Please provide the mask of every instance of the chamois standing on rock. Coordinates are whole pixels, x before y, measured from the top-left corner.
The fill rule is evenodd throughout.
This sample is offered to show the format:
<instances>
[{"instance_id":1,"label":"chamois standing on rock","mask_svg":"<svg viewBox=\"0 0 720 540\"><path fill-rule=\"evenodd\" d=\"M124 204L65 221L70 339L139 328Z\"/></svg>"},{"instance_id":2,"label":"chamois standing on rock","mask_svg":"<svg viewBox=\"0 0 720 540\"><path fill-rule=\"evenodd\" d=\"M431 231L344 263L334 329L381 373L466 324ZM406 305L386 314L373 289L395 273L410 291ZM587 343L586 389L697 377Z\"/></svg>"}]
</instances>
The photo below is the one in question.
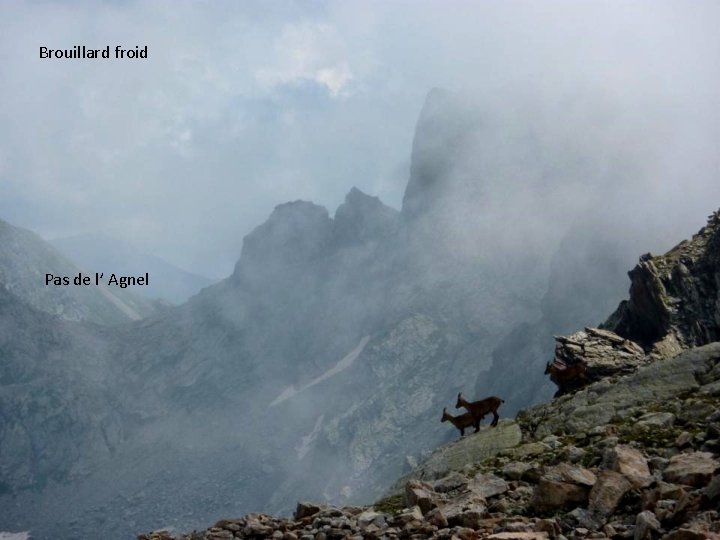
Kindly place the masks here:
<instances>
[{"instance_id":1,"label":"chamois standing on rock","mask_svg":"<svg viewBox=\"0 0 720 540\"><path fill-rule=\"evenodd\" d=\"M468 412L455 416L451 416L444 407L441 422L449 421L461 432L461 437L464 436L464 429L473 426L475 427L475 432L479 432L479 420L476 420L472 414Z\"/></svg>"},{"instance_id":2,"label":"chamois standing on rock","mask_svg":"<svg viewBox=\"0 0 720 540\"><path fill-rule=\"evenodd\" d=\"M558 397L573 389L578 388L590 382L587 372L587 366L582 362L571 364L564 364L557 362L547 362L544 373L549 375L552 382L556 384L559 388L554 397Z\"/></svg>"},{"instance_id":3,"label":"chamois standing on rock","mask_svg":"<svg viewBox=\"0 0 720 540\"><path fill-rule=\"evenodd\" d=\"M469 402L463 398L462 393L459 393L457 399L456 408L464 407L475 419L479 427L479 423L486 414L491 412L494 417L490 425L493 427L497 426L499 418L497 410L504 400L496 396L492 396L475 402Z\"/></svg>"}]
</instances>

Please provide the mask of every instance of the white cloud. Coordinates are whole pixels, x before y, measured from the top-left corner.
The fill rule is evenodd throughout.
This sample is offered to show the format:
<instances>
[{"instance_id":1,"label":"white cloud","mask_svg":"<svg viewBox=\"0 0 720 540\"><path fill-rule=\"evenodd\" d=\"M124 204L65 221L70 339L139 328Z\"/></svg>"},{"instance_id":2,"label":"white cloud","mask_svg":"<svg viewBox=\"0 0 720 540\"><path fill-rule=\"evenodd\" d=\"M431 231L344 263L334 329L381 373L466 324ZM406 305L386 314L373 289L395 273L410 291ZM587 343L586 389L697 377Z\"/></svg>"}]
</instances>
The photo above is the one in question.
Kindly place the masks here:
<instances>
[{"instance_id":1,"label":"white cloud","mask_svg":"<svg viewBox=\"0 0 720 540\"><path fill-rule=\"evenodd\" d=\"M352 74L347 64L344 63L334 68L326 68L318 70L315 74L314 79L317 82L326 86L333 97L337 97L344 94L344 90L353 78Z\"/></svg>"},{"instance_id":2,"label":"white cloud","mask_svg":"<svg viewBox=\"0 0 720 540\"><path fill-rule=\"evenodd\" d=\"M221 275L232 269L244 235L265 219L275 204L302 197L334 210L353 184L398 208L407 177L413 129L425 95L433 85L471 93L488 108L528 110L547 121L546 135L582 141L595 131L599 155L620 141L637 154L639 146L658 147L669 132L676 140L657 159L653 188L711 201L717 192L717 127L720 123L720 37L713 24L720 16L718 2L696 3L691 11L681 2L479 2L456 0L451 10L443 0L315 2L278 1L269 3L127 2L94 3L0 2L0 217L51 237L100 229L195 270ZM148 61L103 63L38 60L37 47L108 44L149 44ZM567 120L575 108L583 120ZM598 95L612 107L597 107ZM677 189L685 180L693 189Z\"/></svg>"},{"instance_id":3,"label":"white cloud","mask_svg":"<svg viewBox=\"0 0 720 540\"><path fill-rule=\"evenodd\" d=\"M352 71L343 55L346 47L337 30L332 25L303 22L285 25L273 45L273 53L268 64L258 69L255 74L256 81L264 89L271 90L279 87L296 85L305 82L313 82L325 88L332 98L348 94L348 85L353 78Z\"/></svg>"}]
</instances>

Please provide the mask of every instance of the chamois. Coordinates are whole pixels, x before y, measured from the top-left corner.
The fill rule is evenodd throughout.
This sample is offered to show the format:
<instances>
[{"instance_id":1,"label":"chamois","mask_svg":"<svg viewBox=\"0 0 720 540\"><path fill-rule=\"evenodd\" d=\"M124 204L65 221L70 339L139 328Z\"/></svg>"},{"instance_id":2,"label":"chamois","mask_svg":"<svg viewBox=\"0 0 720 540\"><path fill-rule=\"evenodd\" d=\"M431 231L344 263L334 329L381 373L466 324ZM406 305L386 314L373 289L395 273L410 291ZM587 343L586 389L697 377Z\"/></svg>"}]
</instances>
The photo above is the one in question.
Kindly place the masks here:
<instances>
[{"instance_id":1,"label":"chamois","mask_svg":"<svg viewBox=\"0 0 720 540\"><path fill-rule=\"evenodd\" d=\"M587 366L582 362L568 365L557 362L547 362L544 373L550 375L550 379L558 386L558 390L554 397L559 397L575 387L578 387L588 383L589 379L587 373Z\"/></svg>"},{"instance_id":2,"label":"chamois","mask_svg":"<svg viewBox=\"0 0 720 540\"><path fill-rule=\"evenodd\" d=\"M465 428L473 426L476 428L475 432L479 431L479 421L470 413L465 413L455 416L450 415L444 407L441 422L450 421L456 428L460 430L461 436L464 436L464 432Z\"/></svg>"},{"instance_id":3,"label":"chamois","mask_svg":"<svg viewBox=\"0 0 720 540\"><path fill-rule=\"evenodd\" d=\"M478 424L487 413L492 412L494 418L490 425L496 427L499 419L499 417L497 410L504 400L498 397L493 396L474 402L469 402L462 397L462 393L459 393L457 399L456 408L464 407L476 420Z\"/></svg>"}]
</instances>

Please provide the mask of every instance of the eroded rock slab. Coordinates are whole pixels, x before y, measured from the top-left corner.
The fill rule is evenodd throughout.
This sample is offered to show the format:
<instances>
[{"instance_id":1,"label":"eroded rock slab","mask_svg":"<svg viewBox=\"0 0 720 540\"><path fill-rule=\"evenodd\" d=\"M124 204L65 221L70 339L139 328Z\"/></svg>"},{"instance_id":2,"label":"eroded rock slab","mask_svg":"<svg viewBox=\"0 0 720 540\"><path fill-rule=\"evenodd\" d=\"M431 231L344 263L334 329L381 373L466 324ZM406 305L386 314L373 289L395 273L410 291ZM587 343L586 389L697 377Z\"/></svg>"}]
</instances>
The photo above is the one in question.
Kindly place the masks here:
<instances>
[{"instance_id":1,"label":"eroded rock slab","mask_svg":"<svg viewBox=\"0 0 720 540\"><path fill-rule=\"evenodd\" d=\"M625 445L617 445L607 450L603 456L604 464L607 468L620 474L630 481L633 487L645 487L651 484L654 479L650 472L647 460L639 450Z\"/></svg>"},{"instance_id":2,"label":"eroded rock slab","mask_svg":"<svg viewBox=\"0 0 720 540\"><path fill-rule=\"evenodd\" d=\"M503 420L495 427L482 427L480 432L465 437L451 444L442 447L433 452L427 460L407 475L399 479L390 491L390 494L401 494L408 480L415 479L430 481L442 478L453 471L460 471L468 464L481 461L497 454L503 450L514 447L520 443L523 434L519 426L515 421Z\"/></svg>"},{"instance_id":3,"label":"eroded rock slab","mask_svg":"<svg viewBox=\"0 0 720 540\"><path fill-rule=\"evenodd\" d=\"M681 454L672 457L668 466L663 472L663 478L669 482L678 483L696 487L701 487L709 483L712 476L720 467L720 463L710 452L691 452L693 453Z\"/></svg>"}]
</instances>

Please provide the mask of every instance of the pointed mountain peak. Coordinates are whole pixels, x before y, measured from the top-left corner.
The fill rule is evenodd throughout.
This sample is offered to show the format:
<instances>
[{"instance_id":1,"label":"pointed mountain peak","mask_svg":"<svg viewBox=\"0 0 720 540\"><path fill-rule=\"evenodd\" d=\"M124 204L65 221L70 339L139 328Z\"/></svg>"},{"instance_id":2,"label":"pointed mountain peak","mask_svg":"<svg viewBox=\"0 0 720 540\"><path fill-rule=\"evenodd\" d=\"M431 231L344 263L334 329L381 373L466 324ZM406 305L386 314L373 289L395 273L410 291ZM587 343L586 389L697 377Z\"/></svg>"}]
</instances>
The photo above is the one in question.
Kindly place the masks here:
<instances>
[{"instance_id":1,"label":"pointed mountain peak","mask_svg":"<svg viewBox=\"0 0 720 540\"><path fill-rule=\"evenodd\" d=\"M433 88L427 96L416 126L412 149L410 176L403 199L402 213L407 218L413 218L424 214L436 206L439 200L454 188L456 167L463 165L461 157L479 124L477 114L465 98L445 90Z\"/></svg>"},{"instance_id":2,"label":"pointed mountain peak","mask_svg":"<svg viewBox=\"0 0 720 540\"><path fill-rule=\"evenodd\" d=\"M236 266L235 277L255 280L273 269L278 269L307 261L317 256L327 244L332 234L332 220L324 207L305 201L299 200L277 205L267 220L244 238L241 256Z\"/></svg>"},{"instance_id":3,"label":"pointed mountain peak","mask_svg":"<svg viewBox=\"0 0 720 540\"><path fill-rule=\"evenodd\" d=\"M382 203L378 197L367 195L354 186L345 197L345 202L339 206L335 214L334 233L334 240L337 245L348 245L362 243L373 239L377 239L389 234L395 230L399 219L399 212Z\"/></svg>"}]
</instances>

